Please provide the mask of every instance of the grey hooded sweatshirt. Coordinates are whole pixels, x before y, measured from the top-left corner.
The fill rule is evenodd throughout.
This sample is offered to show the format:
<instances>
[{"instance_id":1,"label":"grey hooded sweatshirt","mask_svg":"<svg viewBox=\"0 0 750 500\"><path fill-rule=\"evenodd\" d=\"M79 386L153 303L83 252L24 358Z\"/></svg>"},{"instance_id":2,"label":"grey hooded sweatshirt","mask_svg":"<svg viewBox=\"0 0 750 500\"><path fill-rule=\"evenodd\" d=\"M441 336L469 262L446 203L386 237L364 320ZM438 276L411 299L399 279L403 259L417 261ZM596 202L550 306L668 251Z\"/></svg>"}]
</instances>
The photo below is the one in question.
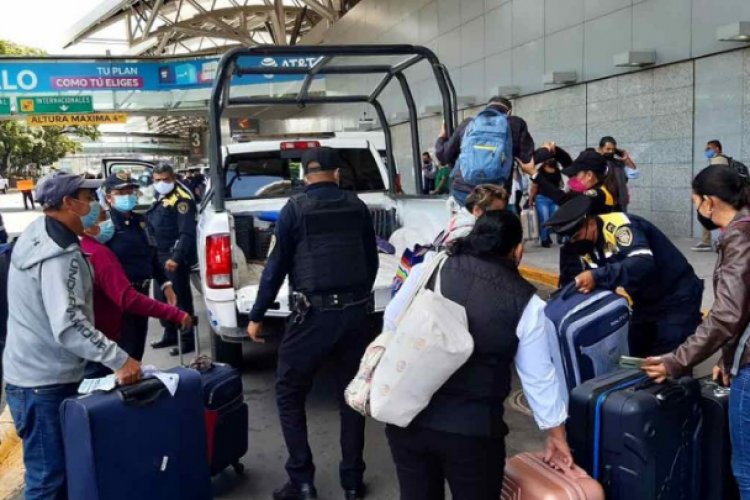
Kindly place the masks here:
<instances>
[{"instance_id":1,"label":"grey hooded sweatshirt","mask_svg":"<svg viewBox=\"0 0 750 500\"><path fill-rule=\"evenodd\" d=\"M99 362L113 370L121 368L129 356L93 326L93 294L92 271L81 252L77 236L60 222L48 217L39 217L20 236L13 249L8 279L8 307L9 311L7 340L3 358L6 382L25 388L79 382L83 377L86 360Z\"/></svg>"}]
</instances>

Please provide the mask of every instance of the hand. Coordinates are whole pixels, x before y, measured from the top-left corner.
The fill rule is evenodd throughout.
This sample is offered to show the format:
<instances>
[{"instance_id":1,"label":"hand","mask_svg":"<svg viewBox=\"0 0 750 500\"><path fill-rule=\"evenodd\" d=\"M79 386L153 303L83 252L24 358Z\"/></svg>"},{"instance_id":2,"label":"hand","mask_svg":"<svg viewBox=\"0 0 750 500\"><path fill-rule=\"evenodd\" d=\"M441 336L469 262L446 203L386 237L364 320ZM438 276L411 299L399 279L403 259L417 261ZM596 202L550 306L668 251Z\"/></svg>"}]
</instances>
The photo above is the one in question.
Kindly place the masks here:
<instances>
[{"instance_id":1,"label":"hand","mask_svg":"<svg viewBox=\"0 0 750 500\"><path fill-rule=\"evenodd\" d=\"M657 383L663 383L668 377L668 373L666 367L662 361L662 357L647 357L641 367L641 370L645 372L649 377Z\"/></svg>"},{"instance_id":2,"label":"hand","mask_svg":"<svg viewBox=\"0 0 750 500\"><path fill-rule=\"evenodd\" d=\"M621 158L623 161L627 161L631 159L629 153L625 150L621 150Z\"/></svg>"},{"instance_id":3,"label":"hand","mask_svg":"<svg viewBox=\"0 0 750 500\"><path fill-rule=\"evenodd\" d=\"M165 263L164 267L166 271L171 272L175 272L179 266L177 262L171 259L168 259Z\"/></svg>"},{"instance_id":4,"label":"hand","mask_svg":"<svg viewBox=\"0 0 750 500\"><path fill-rule=\"evenodd\" d=\"M247 329L247 333L253 342L258 343L265 343L265 339L261 337L263 325L262 322L257 322L251 321L248 325Z\"/></svg>"},{"instance_id":5,"label":"hand","mask_svg":"<svg viewBox=\"0 0 750 500\"><path fill-rule=\"evenodd\" d=\"M439 138L447 139L448 137L447 130L445 122L443 122L439 133Z\"/></svg>"},{"instance_id":6,"label":"hand","mask_svg":"<svg viewBox=\"0 0 750 500\"><path fill-rule=\"evenodd\" d=\"M190 329L193 325L193 316L185 312L183 312L184 316L180 323L181 329L186 330Z\"/></svg>"},{"instance_id":7,"label":"hand","mask_svg":"<svg viewBox=\"0 0 750 500\"><path fill-rule=\"evenodd\" d=\"M564 424L547 430L545 450L543 460L549 464L571 468L574 464L573 457L567 442Z\"/></svg>"},{"instance_id":8,"label":"hand","mask_svg":"<svg viewBox=\"0 0 750 500\"><path fill-rule=\"evenodd\" d=\"M123 366L114 372L118 385L129 385L138 382L141 378L141 364L136 360L129 357Z\"/></svg>"},{"instance_id":9,"label":"hand","mask_svg":"<svg viewBox=\"0 0 750 500\"><path fill-rule=\"evenodd\" d=\"M596 284L594 276L591 271L586 271L576 276L575 281L575 285L578 290L579 291L585 294L590 293L595 288Z\"/></svg>"},{"instance_id":10,"label":"hand","mask_svg":"<svg viewBox=\"0 0 750 500\"><path fill-rule=\"evenodd\" d=\"M518 158L518 162L522 171L526 174L530 176L532 176L536 174L536 170L535 165L533 158L532 157L528 163L524 163L519 159Z\"/></svg>"},{"instance_id":11,"label":"hand","mask_svg":"<svg viewBox=\"0 0 750 500\"><path fill-rule=\"evenodd\" d=\"M172 285L166 285L163 290L164 296L168 304L172 306L177 306L177 297L175 293Z\"/></svg>"},{"instance_id":12,"label":"hand","mask_svg":"<svg viewBox=\"0 0 750 500\"><path fill-rule=\"evenodd\" d=\"M724 372L722 368L718 365L713 367L712 376L712 380L716 381L720 383L725 387L730 387L731 381L731 374Z\"/></svg>"},{"instance_id":13,"label":"hand","mask_svg":"<svg viewBox=\"0 0 750 500\"><path fill-rule=\"evenodd\" d=\"M551 152L554 153L556 148L556 143L553 141L548 141L546 142L541 146L547 149Z\"/></svg>"}]
</instances>

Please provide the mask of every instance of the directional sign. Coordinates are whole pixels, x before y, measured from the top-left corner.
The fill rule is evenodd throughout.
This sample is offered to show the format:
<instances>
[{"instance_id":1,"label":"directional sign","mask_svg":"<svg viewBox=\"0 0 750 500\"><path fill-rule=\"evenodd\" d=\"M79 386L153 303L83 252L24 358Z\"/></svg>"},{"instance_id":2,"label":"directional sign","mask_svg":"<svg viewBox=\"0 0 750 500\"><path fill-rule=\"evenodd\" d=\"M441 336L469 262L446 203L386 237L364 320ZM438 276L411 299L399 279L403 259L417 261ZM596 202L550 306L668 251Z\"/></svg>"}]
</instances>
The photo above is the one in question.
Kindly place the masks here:
<instances>
[{"instance_id":1,"label":"directional sign","mask_svg":"<svg viewBox=\"0 0 750 500\"><path fill-rule=\"evenodd\" d=\"M65 113L88 113L93 111L93 101L91 96L53 96L49 97L17 97L18 112L22 114L42 114Z\"/></svg>"},{"instance_id":2,"label":"directional sign","mask_svg":"<svg viewBox=\"0 0 750 500\"><path fill-rule=\"evenodd\" d=\"M11 113L10 104L11 106L10 98L0 98L0 115L10 115Z\"/></svg>"},{"instance_id":3,"label":"directional sign","mask_svg":"<svg viewBox=\"0 0 750 500\"><path fill-rule=\"evenodd\" d=\"M70 126L78 126L108 124L119 124L127 122L127 114L123 113L91 113L89 114L42 115L32 115L27 117L27 123L31 126L57 126L61 127Z\"/></svg>"}]
</instances>

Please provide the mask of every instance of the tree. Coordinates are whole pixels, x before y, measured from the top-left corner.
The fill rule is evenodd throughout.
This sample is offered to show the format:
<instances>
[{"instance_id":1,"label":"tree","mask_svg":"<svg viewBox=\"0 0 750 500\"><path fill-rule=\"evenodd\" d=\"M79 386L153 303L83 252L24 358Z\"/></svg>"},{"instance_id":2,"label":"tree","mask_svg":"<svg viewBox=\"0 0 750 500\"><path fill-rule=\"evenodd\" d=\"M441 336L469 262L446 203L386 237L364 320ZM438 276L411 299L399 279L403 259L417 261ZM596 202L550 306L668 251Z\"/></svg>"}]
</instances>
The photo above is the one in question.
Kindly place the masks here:
<instances>
[{"instance_id":1,"label":"tree","mask_svg":"<svg viewBox=\"0 0 750 500\"><path fill-rule=\"evenodd\" d=\"M70 153L79 152L81 148L80 143L73 138L80 137L95 141L100 135L97 127L88 126L84 127L30 127L24 122L16 120L2 120L0 124L0 174L7 176L13 166L17 171L31 162L39 166L51 164ZM15 44L5 40L0 40L0 55L44 55L44 51Z\"/></svg>"}]
</instances>

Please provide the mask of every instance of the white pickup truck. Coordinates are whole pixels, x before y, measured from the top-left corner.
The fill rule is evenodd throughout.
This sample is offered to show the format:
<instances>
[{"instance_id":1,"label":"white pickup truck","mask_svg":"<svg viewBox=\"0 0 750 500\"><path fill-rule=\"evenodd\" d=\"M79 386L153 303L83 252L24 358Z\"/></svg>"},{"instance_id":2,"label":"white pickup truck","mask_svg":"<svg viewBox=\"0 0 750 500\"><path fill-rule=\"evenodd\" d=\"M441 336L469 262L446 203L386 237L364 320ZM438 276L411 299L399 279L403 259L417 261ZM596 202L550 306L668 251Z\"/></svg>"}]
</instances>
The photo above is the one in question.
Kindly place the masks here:
<instances>
[{"instance_id":1,"label":"white pickup truck","mask_svg":"<svg viewBox=\"0 0 750 500\"><path fill-rule=\"evenodd\" d=\"M213 337L213 356L224 361L235 362L241 348L237 343L245 339L249 313L254 304L276 216L292 194L301 190L303 179L299 161L304 148L325 146L337 149L343 161L341 172L341 188L354 190L370 209L377 235L387 241L397 232L393 242L397 252L393 254L380 253L380 265L374 288L375 312L381 314L391 297L391 285L405 244L430 241L444 228L449 217L449 211L444 198L395 197L389 194L390 187L386 168L377 146L382 142L382 134L371 133L371 139L339 137L323 139L307 139L260 141L230 145L224 148L225 192L225 211L216 212L210 199L200 209L197 233L201 288ZM285 281L272 308L267 313L266 329L279 330L290 313L288 301L289 289Z\"/></svg>"},{"instance_id":2,"label":"white pickup truck","mask_svg":"<svg viewBox=\"0 0 750 500\"><path fill-rule=\"evenodd\" d=\"M429 48L407 45L262 46L233 49L224 54L219 63L209 104L210 180L205 197L199 208L197 239L200 286L205 302L212 338L212 354L215 359L235 364L240 362L248 315L254 303L276 217L291 195L302 189L301 155L305 149L320 146L336 148L341 158L341 187L356 192L370 209L377 235L394 243L395 254L380 253L380 266L374 289L376 314L381 313L390 299L392 282L404 247L419 242L430 242L446 225L451 213L444 198L405 195L401 193L390 125L384 110L384 92L400 91L404 97L410 130L410 161L416 192L421 191L421 157L416 105L408 80L414 66L423 65L422 77L432 74L442 99L442 117L450 134L456 122L456 95L446 69ZM336 105L371 106L382 129L374 133L342 134L325 137L300 137L222 145L222 121L227 115L260 116L291 110L320 105L319 111L338 113ZM290 313L288 301L289 290L286 282L265 318L264 332L279 332ZM271 82L265 94L248 90L243 81Z\"/></svg>"}]
</instances>

